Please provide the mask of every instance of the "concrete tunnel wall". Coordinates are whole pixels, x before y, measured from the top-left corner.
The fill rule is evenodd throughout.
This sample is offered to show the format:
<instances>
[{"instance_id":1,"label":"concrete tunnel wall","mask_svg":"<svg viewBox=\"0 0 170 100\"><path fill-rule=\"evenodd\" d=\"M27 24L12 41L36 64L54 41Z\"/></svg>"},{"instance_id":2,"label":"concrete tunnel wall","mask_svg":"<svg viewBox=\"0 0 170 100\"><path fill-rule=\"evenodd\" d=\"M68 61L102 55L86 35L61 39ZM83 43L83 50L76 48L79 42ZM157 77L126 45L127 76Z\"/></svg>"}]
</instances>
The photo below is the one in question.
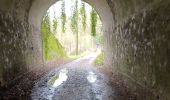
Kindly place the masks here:
<instances>
[{"instance_id":1,"label":"concrete tunnel wall","mask_svg":"<svg viewBox=\"0 0 170 100\"><path fill-rule=\"evenodd\" d=\"M160 100L166 100L170 99L170 61L169 63L170 55L170 0L84 0L88 3L94 7L100 16L102 21L105 28L104 34L105 40L106 65L110 67L114 72L118 72L122 74L125 78L127 83L137 83L139 85L155 93L156 96L160 98ZM1 49L0 54L3 56L0 56L0 76L1 86L11 81L9 80L17 77L17 76L34 68L38 65L42 64L42 48L41 33L40 29L41 23L42 18L46 11L51 5L58 0L1 0L0 3L0 46ZM132 87L135 89L136 84Z\"/></svg>"},{"instance_id":2,"label":"concrete tunnel wall","mask_svg":"<svg viewBox=\"0 0 170 100\"><path fill-rule=\"evenodd\" d=\"M38 42L42 39L33 33L33 28L28 22L28 16L32 1L30 0L0 0L0 49L1 47L0 54L0 86L3 86L15 79L17 78L24 73L28 72L29 71L36 66L42 64L42 62L41 45L40 46Z\"/></svg>"},{"instance_id":3,"label":"concrete tunnel wall","mask_svg":"<svg viewBox=\"0 0 170 100\"><path fill-rule=\"evenodd\" d=\"M113 68L127 78L126 82L132 81L145 88L151 91L156 95L159 100L170 100L170 77L169 79L170 73L170 61L169 63L170 57L170 1L168 0L111 0L107 0L107 1L111 8L114 16L115 24L112 41L112 45L113 51L112 50L113 58L112 60L113 64ZM132 84L132 87L137 87Z\"/></svg>"},{"instance_id":4,"label":"concrete tunnel wall","mask_svg":"<svg viewBox=\"0 0 170 100\"><path fill-rule=\"evenodd\" d=\"M155 0L150 1L144 0L131 0L127 1L121 0L107 0L107 2L104 0L96 1L86 0L86 2L92 5L96 9L100 16L104 25L105 29L105 33L104 34L105 38L105 42L106 64L109 66L113 66L113 69L120 72L122 74L128 79L130 79L126 81L133 81L138 84L144 87L153 91L155 90L157 93L163 100L169 98L168 95L170 89L166 87L170 87L168 78L169 74L167 70L169 65L168 61L169 55L169 43L168 38L169 40L168 28L160 30L159 27L161 24L161 22L166 25L165 23L167 19L162 18L162 16L170 17L165 13L169 11L168 6L169 2L164 0L165 1ZM57 1L52 0L51 4L46 3L46 9L52 4ZM158 16L154 18L156 12ZM163 50L160 48L166 48ZM47 11L41 9L43 11ZM157 12L158 10L161 12ZM109 9L108 4L110 7ZM40 26L40 20L39 23Z\"/></svg>"}]
</instances>

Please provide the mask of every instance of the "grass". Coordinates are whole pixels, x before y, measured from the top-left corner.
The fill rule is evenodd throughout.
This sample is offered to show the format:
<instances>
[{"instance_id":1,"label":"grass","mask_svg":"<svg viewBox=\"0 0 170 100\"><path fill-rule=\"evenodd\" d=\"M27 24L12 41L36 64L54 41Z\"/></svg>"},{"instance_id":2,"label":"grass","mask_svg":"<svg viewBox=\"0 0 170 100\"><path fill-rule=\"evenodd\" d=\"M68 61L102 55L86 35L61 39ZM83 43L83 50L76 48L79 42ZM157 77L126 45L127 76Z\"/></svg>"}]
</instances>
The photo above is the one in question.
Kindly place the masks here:
<instances>
[{"instance_id":1,"label":"grass","mask_svg":"<svg viewBox=\"0 0 170 100\"><path fill-rule=\"evenodd\" d=\"M77 59L85 56L89 54L91 52L88 51L86 51L78 55L68 55L68 58L75 59Z\"/></svg>"},{"instance_id":2,"label":"grass","mask_svg":"<svg viewBox=\"0 0 170 100\"><path fill-rule=\"evenodd\" d=\"M48 41L47 39L48 43L48 49L47 47L46 49L44 45L44 56L45 54L45 50L47 50L47 55L45 59L47 60L45 61L48 61L59 58L66 58L67 57L63 47L62 46L55 36L53 34L49 34Z\"/></svg>"},{"instance_id":3,"label":"grass","mask_svg":"<svg viewBox=\"0 0 170 100\"><path fill-rule=\"evenodd\" d=\"M97 55L99 56L95 59L95 65L101 66L104 65L104 54L103 50L100 54L101 55Z\"/></svg>"}]
</instances>

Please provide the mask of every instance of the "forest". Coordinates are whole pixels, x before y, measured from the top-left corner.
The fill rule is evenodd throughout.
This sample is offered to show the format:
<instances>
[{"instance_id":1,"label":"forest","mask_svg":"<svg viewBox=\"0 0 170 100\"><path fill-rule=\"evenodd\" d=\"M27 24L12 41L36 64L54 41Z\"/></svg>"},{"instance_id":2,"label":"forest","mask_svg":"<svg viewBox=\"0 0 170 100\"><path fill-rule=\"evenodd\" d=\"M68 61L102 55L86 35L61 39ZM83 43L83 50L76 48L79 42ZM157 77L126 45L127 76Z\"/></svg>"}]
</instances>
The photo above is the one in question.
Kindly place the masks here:
<instances>
[{"instance_id":1,"label":"forest","mask_svg":"<svg viewBox=\"0 0 170 100\"><path fill-rule=\"evenodd\" d=\"M96 52L97 50L101 50L102 52L99 61L95 62L100 63L103 56L104 55L103 50L103 30L102 23L99 16L93 7L92 7L88 4L80 0L67 0L70 2L66 2L66 0L62 0L56 3L49 8L42 21L42 30L41 28L42 33L43 49L44 61L48 61L60 58L77 58L88 54L92 52Z\"/></svg>"}]
</instances>

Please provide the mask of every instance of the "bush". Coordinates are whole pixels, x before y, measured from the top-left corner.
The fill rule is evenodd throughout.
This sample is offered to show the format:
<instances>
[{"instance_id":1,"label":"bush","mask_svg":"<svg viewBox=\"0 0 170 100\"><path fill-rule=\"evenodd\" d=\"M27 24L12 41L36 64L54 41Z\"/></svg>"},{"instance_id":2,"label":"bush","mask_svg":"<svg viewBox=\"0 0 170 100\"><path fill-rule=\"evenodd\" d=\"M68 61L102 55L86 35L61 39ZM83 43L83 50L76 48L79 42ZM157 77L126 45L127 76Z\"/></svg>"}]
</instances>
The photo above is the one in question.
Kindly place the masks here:
<instances>
[{"instance_id":1,"label":"bush","mask_svg":"<svg viewBox=\"0 0 170 100\"><path fill-rule=\"evenodd\" d=\"M100 54L100 56L99 54L95 61L95 65L102 66L100 65L104 65L104 53L103 50Z\"/></svg>"}]
</instances>

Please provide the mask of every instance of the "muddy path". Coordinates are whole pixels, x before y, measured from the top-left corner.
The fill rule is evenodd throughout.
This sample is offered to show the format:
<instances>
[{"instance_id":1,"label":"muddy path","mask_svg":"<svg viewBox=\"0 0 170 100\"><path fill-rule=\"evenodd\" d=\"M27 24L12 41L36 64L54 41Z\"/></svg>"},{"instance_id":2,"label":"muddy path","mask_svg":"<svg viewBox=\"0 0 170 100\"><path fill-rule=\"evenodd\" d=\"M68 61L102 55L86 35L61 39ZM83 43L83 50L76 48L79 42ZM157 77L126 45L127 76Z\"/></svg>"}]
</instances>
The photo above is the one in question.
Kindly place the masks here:
<instances>
[{"instance_id":1,"label":"muddy path","mask_svg":"<svg viewBox=\"0 0 170 100\"><path fill-rule=\"evenodd\" d=\"M115 95L114 97L114 91L112 87L109 84L109 78L107 77L96 69L92 63L96 56L93 54L76 60L61 67L54 70L47 74L43 77L36 83L32 92L31 96L33 100L80 100L118 100Z\"/></svg>"},{"instance_id":2,"label":"muddy path","mask_svg":"<svg viewBox=\"0 0 170 100\"><path fill-rule=\"evenodd\" d=\"M123 78L119 75L108 72L107 74L106 68L99 69L95 67L93 63L96 57L97 57L97 53L93 53L93 54L78 59L70 62L66 64L62 64L58 66L54 64L54 67L50 68L50 66L46 67L46 69L44 69L38 70L38 72L27 75L16 85L14 86L10 89L6 91L5 92L1 91L3 95L1 100L153 100L148 98L152 97L144 90L140 88L136 87L135 90L134 90L130 88L123 82Z\"/></svg>"}]
</instances>

